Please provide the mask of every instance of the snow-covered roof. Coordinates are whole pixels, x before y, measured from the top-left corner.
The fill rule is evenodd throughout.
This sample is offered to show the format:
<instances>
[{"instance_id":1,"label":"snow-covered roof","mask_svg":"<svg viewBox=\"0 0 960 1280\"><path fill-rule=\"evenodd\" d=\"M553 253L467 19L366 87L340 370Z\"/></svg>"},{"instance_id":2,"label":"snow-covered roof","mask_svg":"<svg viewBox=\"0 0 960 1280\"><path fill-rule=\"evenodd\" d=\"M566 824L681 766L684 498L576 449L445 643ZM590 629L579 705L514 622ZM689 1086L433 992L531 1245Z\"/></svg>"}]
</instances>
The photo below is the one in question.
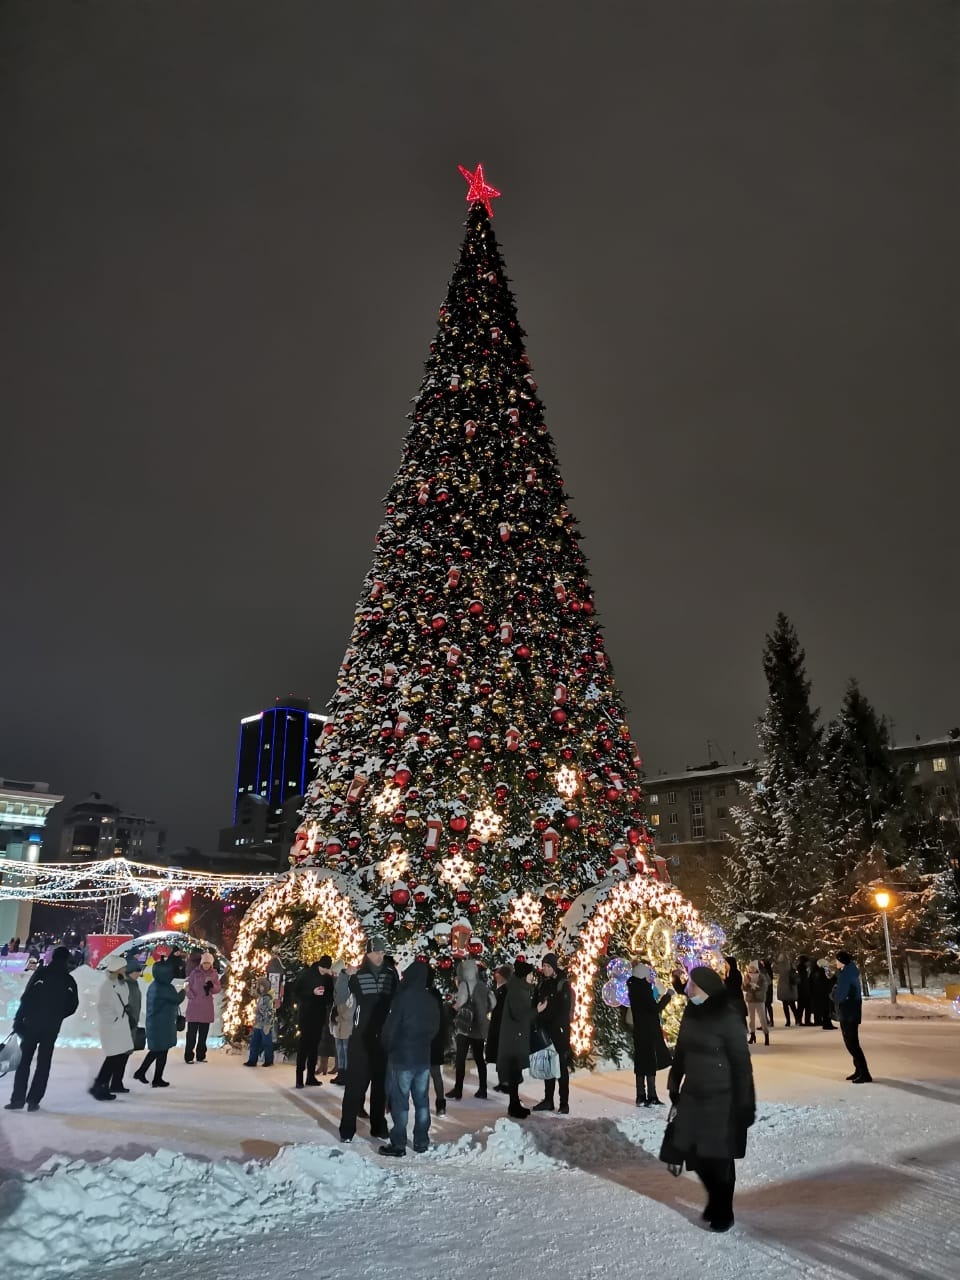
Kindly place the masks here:
<instances>
[{"instance_id":1,"label":"snow-covered roof","mask_svg":"<svg viewBox=\"0 0 960 1280\"><path fill-rule=\"evenodd\" d=\"M648 775L641 782L645 790L669 784L701 780L733 778L746 778L752 776L756 767L753 762L745 762L740 764L719 766L714 768L694 769L672 774Z\"/></svg>"},{"instance_id":2,"label":"snow-covered roof","mask_svg":"<svg viewBox=\"0 0 960 1280\"><path fill-rule=\"evenodd\" d=\"M893 753L902 754L929 749L933 750L938 748L948 751L960 751L960 737L947 734L939 737L924 741L917 741L895 745L891 749Z\"/></svg>"}]
</instances>

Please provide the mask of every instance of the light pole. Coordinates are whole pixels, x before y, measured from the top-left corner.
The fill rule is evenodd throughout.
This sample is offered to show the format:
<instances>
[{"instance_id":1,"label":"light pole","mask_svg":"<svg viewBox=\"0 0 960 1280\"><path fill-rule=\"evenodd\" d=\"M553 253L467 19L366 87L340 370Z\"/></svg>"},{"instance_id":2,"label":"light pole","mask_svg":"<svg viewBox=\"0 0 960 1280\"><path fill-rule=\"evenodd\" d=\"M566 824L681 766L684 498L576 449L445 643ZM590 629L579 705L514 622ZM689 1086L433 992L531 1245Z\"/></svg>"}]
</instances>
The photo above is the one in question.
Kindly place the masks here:
<instances>
[{"instance_id":1,"label":"light pole","mask_svg":"<svg viewBox=\"0 0 960 1280\"><path fill-rule=\"evenodd\" d=\"M887 958L890 996L891 1005L897 1003L897 989L894 971L887 912L891 902L891 894L885 890L878 890L874 896L876 905L880 911L882 916Z\"/></svg>"}]
</instances>

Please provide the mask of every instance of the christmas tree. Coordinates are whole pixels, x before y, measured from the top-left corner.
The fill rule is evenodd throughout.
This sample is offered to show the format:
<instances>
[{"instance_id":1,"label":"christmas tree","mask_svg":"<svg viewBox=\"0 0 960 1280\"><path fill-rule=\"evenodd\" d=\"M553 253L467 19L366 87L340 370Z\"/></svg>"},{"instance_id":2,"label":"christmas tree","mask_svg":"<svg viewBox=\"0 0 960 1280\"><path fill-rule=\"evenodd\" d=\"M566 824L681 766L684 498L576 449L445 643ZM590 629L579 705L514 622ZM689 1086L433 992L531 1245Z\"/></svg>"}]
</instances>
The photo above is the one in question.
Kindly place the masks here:
<instances>
[{"instance_id":1,"label":"christmas tree","mask_svg":"<svg viewBox=\"0 0 960 1280\"><path fill-rule=\"evenodd\" d=\"M471 953L489 963L554 947L564 915L585 892L607 901L617 884L642 876L645 886L622 909L666 912L676 927L696 928L696 914L666 882L665 862L655 858L642 808L640 755L632 739L600 629L585 560L492 224L492 189L479 165L468 181L466 234L445 300L393 484L317 753L316 770L291 860L299 868L320 868L349 899L366 933L381 933L401 959L422 953L449 974L460 956ZM291 945L300 923L285 907L278 938L275 907L264 907L246 936L244 957ZM580 985L594 981L599 941L581 961Z\"/></svg>"}]
</instances>

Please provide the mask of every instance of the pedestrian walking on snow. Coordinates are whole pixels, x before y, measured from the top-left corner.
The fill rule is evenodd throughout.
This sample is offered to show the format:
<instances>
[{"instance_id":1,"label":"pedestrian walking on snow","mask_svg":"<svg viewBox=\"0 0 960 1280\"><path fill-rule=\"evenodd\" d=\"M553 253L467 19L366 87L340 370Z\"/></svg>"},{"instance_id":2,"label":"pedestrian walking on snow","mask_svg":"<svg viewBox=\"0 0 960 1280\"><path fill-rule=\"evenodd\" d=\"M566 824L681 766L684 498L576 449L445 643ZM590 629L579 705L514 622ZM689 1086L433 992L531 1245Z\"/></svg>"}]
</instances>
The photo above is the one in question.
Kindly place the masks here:
<instances>
[{"instance_id":1,"label":"pedestrian walking on snow","mask_svg":"<svg viewBox=\"0 0 960 1280\"><path fill-rule=\"evenodd\" d=\"M4 1109L37 1111L46 1091L54 1048L63 1021L74 1013L78 1006L78 989L68 967L69 955L67 948L57 947L49 965L37 969L25 988L13 1021L13 1032L19 1037L21 1057L14 1075L11 1098ZM36 1056L36 1068L31 1082L30 1070Z\"/></svg>"},{"instance_id":2,"label":"pedestrian walking on snow","mask_svg":"<svg viewBox=\"0 0 960 1280\"><path fill-rule=\"evenodd\" d=\"M681 1161L698 1175L709 1197L702 1217L716 1233L728 1230L734 1223L735 1160L745 1156L748 1129L755 1121L755 1096L752 1067L740 1010L718 974L703 965L692 969L687 990L689 999L680 1025L668 1087L675 1112L660 1158L672 1165Z\"/></svg>"},{"instance_id":3,"label":"pedestrian walking on snow","mask_svg":"<svg viewBox=\"0 0 960 1280\"><path fill-rule=\"evenodd\" d=\"M498 1078L507 1085L509 1097L508 1116L522 1119L528 1117L531 1111L520 1102L519 1087L523 1080L523 1072L529 1068L530 1036L534 1012L533 1003L535 992L536 972L527 961L515 962L513 975L507 985L500 1026L497 1061Z\"/></svg>"},{"instance_id":4,"label":"pedestrian walking on snow","mask_svg":"<svg viewBox=\"0 0 960 1280\"><path fill-rule=\"evenodd\" d=\"M835 958L842 967L838 975L834 995L840 1028L844 1043L853 1060L854 1071L846 1080L856 1084L872 1083L872 1078L859 1039L859 1029L862 1018L862 994L860 974L851 954L843 949L835 953Z\"/></svg>"},{"instance_id":5,"label":"pedestrian walking on snow","mask_svg":"<svg viewBox=\"0 0 960 1280\"><path fill-rule=\"evenodd\" d=\"M128 988L125 980L126 960L120 955L110 957L106 963L106 975L98 995L97 1005L98 1025L101 1046L106 1056L89 1091L94 1098L100 1101L115 1100L116 1096L110 1089L110 1083L117 1072L121 1075L127 1058L134 1048L133 1035L128 1014Z\"/></svg>"},{"instance_id":6,"label":"pedestrian walking on snow","mask_svg":"<svg viewBox=\"0 0 960 1280\"><path fill-rule=\"evenodd\" d=\"M494 972L494 1004L490 1017L490 1022L487 1035L485 1056L487 1063L496 1066L499 1047L500 1030L508 983L513 974L513 967L507 963L498 967ZM498 1081L494 1088L495 1092L505 1093L509 1091L508 1086L501 1081L498 1071Z\"/></svg>"},{"instance_id":7,"label":"pedestrian walking on snow","mask_svg":"<svg viewBox=\"0 0 960 1280\"><path fill-rule=\"evenodd\" d=\"M388 1094L392 1125L388 1143L379 1148L380 1154L393 1157L403 1157L406 1153L409 1104L412 1095L414 1106L413 1148L418 1154L427 1150L430 1125L429 1091L431 1044L440 1027L441 1015L429 986L430 968L424 961L416 961L406 969L383 1026L381 1040L387 1059Z\"/></svg>"},{"instance_id":8,"label":"pedestrian walking on snow","mask_svg":"<svg viewBox=\"0 0 960 1280\"><path fill-rule=\"evenodd\" d=\"M169 958L155 961L152 968L151 981L148 987L146 1011L146 1042L148 1051L133 1077L143 1084L148 1084L146 1073L152 1064L154 1068L152 1088L166 1088L170 1083L163 1078L169 1051L177 1046L179 1006L186 997L186 989L178 991L173 985L173 977L175 970L175 958L172 954Z\"/></svg>"},{"instance_id":9,"label":"pedestrian walking on snow","mask_svg":"<svg viewBox=\"0 0 960 1280\"><path fill-rule=\"evenodd\" d=\"M187 1032L185 1044L184 1059L187 1064L206 1062L208 1031L215 1018L214 997L221 992L221 983L215 967L214 957L210 951L201 953L199 964L188 973L186 986L187 998L186 1010Z\"/></svg>"},{"instance_id":10,"label":"pedestrian walking on snow","mask_svg":"<svg viewBox=\"0 0 960 1280\"><path fill-rule=\"evenodd\" d=\"M751 961L748 965L743 977L743 994L748 1014L749 1034L748 1043L755 1044L758 1021L764 1038L764 1044L769 1046L770 1040L766 1009L766 1001L768 986L768 979L761 969L758 961Z\"/></svg>"},{"instance_id":11,"label":"pedestrian walking on snow","mask_svg":"<svg viewBox=\"0 0 960 1280\"><path fill-rule=\"evenodd\" d=\"M833 987L836 979L828 960L822 959L813 966L810 978L812 1010L815 1024L825 1030L836 1030L831 1016Z\"/></svg>"},{"instance_id":12,"label":"pedestrian walking on snow","mask_svg":"<svg viewBox=\"0 0 960 1280\"><path fill-rule=\"evenodd\" d=\"M349 988L356 1002L353 1032L351 1036L345 1087L339 1130L341 1141L351 1142L355 1134L357 1117L362 1109L366 1091L370 1089L369 1115L371 1136L388 1140L385 1113L385 1096L386 1056L381 1040L382 1032L398 982L396 969L387 963L385 938L376 935L370 939L370 949L355 975L350 979Z\"/></svg>"},{"instance_id":13,"label":"pedestrian walking on snow","mask_svg":"<svg viewBox=\"0 0 960 1280\"><path fill-rule=\"evenodd\" d=\"M797 1003L798 990L797 985L797 972L788 954L782 953L778 956L776 965L777 983L776 997L781 1003L787 1028L791 1027L791 1011L795 1022L799 1026L799 1013Z\"/></svg>"},{"instance_id":14,"label":"pedestrian walking on snow","mask_svg":"<svg viewBox=\"0 0 960 1280\"><path fill-rule=\"evenodd\" d=\"M272 1067L274 1059L274 1035L276 1012L276 1002L269 976L263 976L256 982L256 1002L248 1056L244 1065L248 1067L257 1067L261 1052L264 1058L263 1067Z\"/></svg>"},{"instance_id":15,"label":"pedestrian walking on snow","mask_svg":"<svg viewBox=\"0 0 960 1280\"><path fill-rule=\"evenodd\" d=\"M730 998L731 1007L741 1014L745 1023L747 1018L747 1009L743 994L743 976L738 966L738 962L734 956L725 956L726 974L723 980L724 985Z\"/></svg>"},{"instance_id":16,"label":"pedestrian walking on snow","mask_svg":"<svg viewBox=\"0 0 960 1280\"><path fill-rule=\"evenodd\" d=\"M479 974L476 960L467 957L460 964L460 979L455 1001L454 1027L456 1043L455 1080L454 1088L446 1097L461 1100L468 1052L472 1052L477 1068L479 1086L474 1097L487 1099L487 1073L484 1049L489 1023L492 1000L489 988Z\"/></svg>"},{"instance_id":17,"label":"pedestrian walking on snow","mask_svg":"<svg viewBox=\"0 0 960 1280\"><path fill-rule=\"evenodd\" d=\"M349 985L351 970L344 967L335 979L333 1003L330 1014L330 1027L334 1040L336 1058L337 1072L331 1083L343 1087L346 1083L350 1036L352 1032L355 1003L350 993Z\"/></svg>"},{"instance_id":18,"label":"pedestrian walking on snow","mask_svg":"<svg viewBox=\"0 0 960 1280\"><path fill-rule=\"evenodd\" d=\"M654 972L647 963L641 962L634 966L627 987L632 1024L634 1071L636 1082L636 1105L647 1107L662 1104L656 1092L656 1072L672 1065L672 1056L663 1036L661 1014L673 997L673 991L669 990L662 994L656 989Z\"/></svg>"},{"instance_id":19,"label":"pedestrian walking on snow","mask_svg":"<svg viewBox=\"0 0 960 1280\"><path fill-rule=\"evenodd\" d=\"M142 1005L142 993L139 980L144 964L134 956L127 958L125 980L126 985L127 1013L133 1039L133 1051L144 1046L145 1034L140 1025ZM117 1065L109 1082L109 1091L115 1094L131 1092L123 1083L124 1072L131 1056L128 1052Z\"/></svg>"},{"instance_id":20,"label":"pedestrian walking on snow","mask_svg":"<svg viewBox=\"0 0 960 1280\"><path fill-rule=\"evenodd\" d=\"M294 985L297 1004L299 1032L296 1065L295 1088L316 1087L322 1083L317 1077L318 1058L325 1030L329 1036L329 1021L335 998L336 981L332 969L332 957L323 955L300 974Z\"/></svg>"},{"instance_id":21,"label":"pedestrian walking on snow","mask_svg":"<svg viewBox=\"0 0 960 1280\"><path fill-rule=\"evenodd\" d=\"M559 967L558 956L548 952L541 962L541 978L536 995L536 1024L549 1038L557 1052L559 1061L559 1114L569 1114L570 1026L573 1008L573 993L566 975ZM547 1078L544 1082L544 1099L533 1107L533 1111L554 1111L557 1080Z\"/></svg>"}]
</instances>

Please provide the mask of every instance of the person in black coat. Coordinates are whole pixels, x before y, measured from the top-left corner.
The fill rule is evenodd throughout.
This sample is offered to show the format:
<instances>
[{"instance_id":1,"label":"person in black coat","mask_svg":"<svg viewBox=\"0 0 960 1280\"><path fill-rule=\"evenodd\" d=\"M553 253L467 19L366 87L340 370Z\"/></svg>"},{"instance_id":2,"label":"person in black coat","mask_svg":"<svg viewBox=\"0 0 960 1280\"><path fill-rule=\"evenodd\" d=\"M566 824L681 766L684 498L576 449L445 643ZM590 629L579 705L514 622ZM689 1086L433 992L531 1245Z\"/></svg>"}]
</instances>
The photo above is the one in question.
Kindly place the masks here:
<instances>
[{"instance_id":1,"label":"person in black coat","mask_svg":"<svg viewBox=\"0 0 960 1280\"><path fill-rule=\"evenodd\" d=\"M797 1025L810 1026L814 1025L811 980L812 962L809 957L802 955L798 958L797 969Z\"/></svg>"},{"instance_id":2,"label":"person in black coat","mask_svg":"<svg viewBox=\"0 0 960 1280\"><path fill-rule=\"evenodd\" d=\"M446 1097L442 1069L449 1049L453 1016L452 1010L435 986L435 973L428 965L428 989L437 1006L440 1017L439 1027L431 1043L430 1056L430 1073L434 1088L435 1098L435 1109L438 1116L446 1113Z\"/></svg>"},{"instance_id":3,"label":"person in black coat","mask_svg":"<svg viewBox=\"0 0 960 1280\"><path fill-rule=\"evenodd\" d=\"M351 1142L355 1134L357 1117L362 1109L366 1091L370 1089L369 1115L371 1136L388 1140L385 1113L385 1095L386 1057L381 1040L382 1030L399 983L396 968L387 963L385 938L375 936L370 939L370 950L356 973L350 978L349 989L355 1001L354 1027L350 1040L346 1079L339 1130L341 1142Z\"/></svg>"},{"instance_id":4,"label":"person in black coat","mask_svg":"<svg viewBox=\"0 0 960 1280\"><path fill-rule=\"evenodd\" d=\"M507 963L498 967L494 972L494 1006L491 1012L486 1044L486 1059L488 1063L496 1065L499 1046L500 1030L503 1014L503 1008L507 992L507 986L513 975L513 967ZM494 1087L494 1092L509 1093L509 1086L500 1081L498 1071L498 1082Z\"/></svg>"},{"instance_id":5,"label":"person in black coat","mask_svg":"<svg viewBox=\"0 0 960 1280\"><path fill-rule=\"evenodd\" d=\"M673 997L673 991L668 991L658 998L654 993L652 970L644 961L634 966L631 978L627 982L632 1024L634 1067L636 1082L636 1106L662 1105L656 1091L656 1071L671 1066L673 1058L664 1040L660 1018L661 1013Z\"/></svg>"},{"instance_id":6,"label":"person in black coat","mask_svg":"<svg viewBox=\"0 0 960 1280\"><path fill-rule=\"evenodd\" d=\"M387 1057L387 1074L390 1111L393 1123L388 1143L379 1148L381 1156L402 1157L406 1154L407 1133L406 1128L411 1094L414 1102L415 1117L413 1135L414 1150L421 1153L427 1149L430 1124L429 1091L431 1045L440 1028L442 1015L428 986L430 968L424 961L415 961L405 971L382 1028L381 1043Z\"/></svg>"},{"instance_id":7,"label":"person in black coat","mask_svg":"<svg viewBox=\"0 0 960 1280\"><path fill-rule=\"evenodd\" d=\"M297 1004L299 1033L297 1051L295 1088L315 1087L323 1083L316 1077L317 1061L322 1037L327 1028L334 998L335 978L332 969L332 957L324 955L305 969L295 981L294 988Z\"/></svg>"},{"instance_id":8,"label":"person in black coat","mask_svg":"<svg viewBox=\"0 0 960 1280\"><path fill-rule=\"evenodd\" d=\"M533 1016L534 985L536 980L535 970L528 962L519 960L515 963L513 976L508 982L502 1008L496 1065L499 1079L507 1085L509 1097L508 1115L514 1118L527 1118L531 1112L520 1102L519 1087L523 1080L523 1071L529 1067L530 1039Z\"/></svg>"},{"instance_id":9,"label":"person in black coat","mask_svg":"<svg viewBox=\"0 0 960 1280\"><path fill-rule=\"evenodd\" d=\"M48 965L38 967L24 990L13 1024L13 1031L20 1037L21 1059L15 1073L11 1098L5 1109L19 1110L26 1106L29 1111L37 1111L47 1088L54 1047L63 1021L75 1012L78 1006L78 992L76 983L69 971L69 950L65 947L56 947ZM35 1054L37 1061L32 1083L28 1080Z\"/></svg>"},{"instance_id":10,"label":"person in black coat","mask_svg":"<svg viewBox=\"0 0 960 1280\"><path fill-rule=\"evenodd\" d=\"M692 969L687 993L689 998L681 1023L668 1082L669 1095L677 1110L671 1127L669 1149L666 1141L660 1157L672 1165L678 1156L699 1176L709 1195L703 1217L714 1231L725 1231L734 1224L733 1201L735 1182L735 1160L745 1156L747 1131L755 1121L755 1096L753 1076L744 1023L720 976L704 965Z\"/></svg>"},{"instance_id":11,"label":"person in black coat","mask_svg":"<svg viewBox=\"0 0 960 1280\"><path fill-rule=\"evenodd\" d=\"M536 993L536 1024L550 1039L557 1052L559 1060L559 1114L569 1114L569 1103L570 1024L572 1015L573 995L566 974L560 970L557 955L548 952L541 962L542 979ZM544 1081L544 1099L533 1107L533 1111L554 1111L557 1081L549 1079Z\"/></svg>"},{"instance_id":12,"label":"person in black coat","mask_svg":"<svg viewBox=\"0 0 960 1280\"><path fill-rule=\"evenodd\" d=\"M831 1018L833 989L837 976L828 972L826 960L813 964L810 974L811 1007L815 1024L825 1030L837 1029Z\"/></svg>"},{"instance_id":13,"label":"person in black coat","mask_svg":"<svg viewBox=\"0 0 960 1280\"><path fill-rule=\"evenodd\" d=\"M735 956L726 956L727 973L723 981L724 986L730 998L731 1007L741 1014L745 1023L747 1018L747 1011L746 1004L743 994L743 978Z\"/></svg>"}]
</instances>

